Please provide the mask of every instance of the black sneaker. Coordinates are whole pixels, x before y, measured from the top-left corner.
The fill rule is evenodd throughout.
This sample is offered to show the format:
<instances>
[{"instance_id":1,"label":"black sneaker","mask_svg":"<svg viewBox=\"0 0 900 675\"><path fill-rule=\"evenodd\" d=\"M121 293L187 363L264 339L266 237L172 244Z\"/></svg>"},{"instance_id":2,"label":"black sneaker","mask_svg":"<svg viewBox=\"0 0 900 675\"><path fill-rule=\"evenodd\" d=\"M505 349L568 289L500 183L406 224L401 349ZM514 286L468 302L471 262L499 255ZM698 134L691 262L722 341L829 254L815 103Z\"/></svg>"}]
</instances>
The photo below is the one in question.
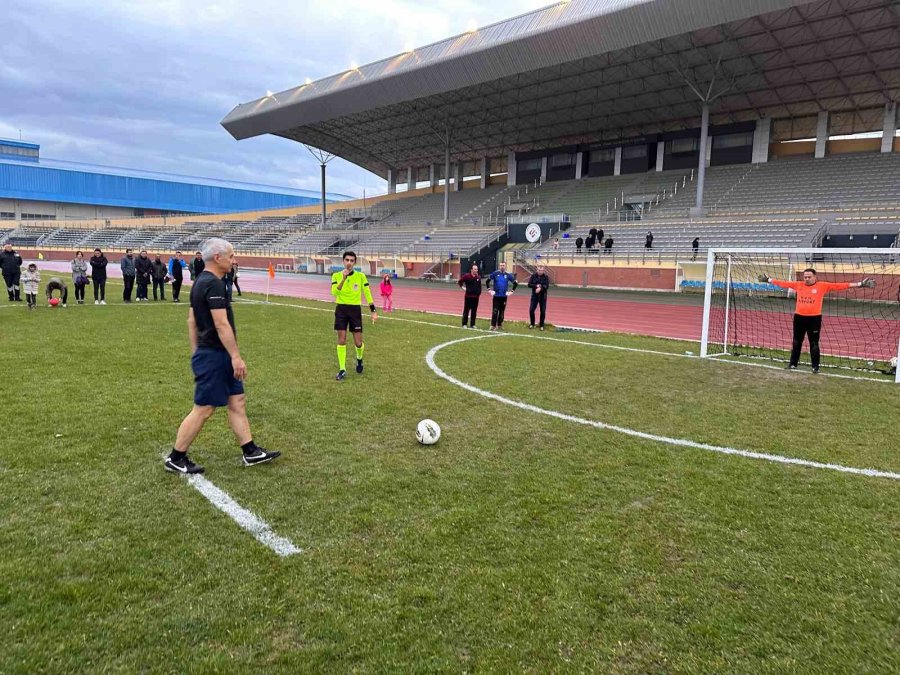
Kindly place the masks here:
<instances>
[{"instance_id":1,"label":"black sneaker","mask_svg":"<svg viewBox=\"0 0 900 675\"><path fill-rule=\"evenodd\" d=\"M337 374L335 379L339 381L343 380L346 376L346 371L342 369L343 370L339 370Z\"/></svg>"},{"instance_id":2,"label":"black sneaker","mask_svg":"<svg viewBox=\"0 0 900 675\"><path fill-rule=\"evenodd\" d=\"M271 461L282 455L277 451L270 452L261 447L258 446L249 453L243 453L243 461L246 466L251 466Z\"/></svg>"},{"instance_id":3,"label":"black sneaker","mask_svg":"<svg viewBox=\"0 0 900 675\"><path fill-rule=\"evenodd\" d=\"M812 369L812 373L815 374L819 374L820 371L818 367L816 367Z\"/></svg>"},{"instance_id":4,"label":"black sneaker","mask_svg":"<svg viewBox=\"0 0 900 675\"><path fill-rule=\"evenodd\" d=\"M174 460L170 454L165 460L164 465L166 470L172 472L184 474L199 474L204 472L204 468L192 462L186 454L181 460Z\"/></svg>"},{"instance_id":5,"label":"black sneaker","mask_svg":"<svg viewBox=\"0 0 900 675\"><path fill-rule=\"evenodd\" d=\"M362 374L364 368L362 359L357 359L357 361L356 370L357 374Z\"/></svg>"}]
</instances>

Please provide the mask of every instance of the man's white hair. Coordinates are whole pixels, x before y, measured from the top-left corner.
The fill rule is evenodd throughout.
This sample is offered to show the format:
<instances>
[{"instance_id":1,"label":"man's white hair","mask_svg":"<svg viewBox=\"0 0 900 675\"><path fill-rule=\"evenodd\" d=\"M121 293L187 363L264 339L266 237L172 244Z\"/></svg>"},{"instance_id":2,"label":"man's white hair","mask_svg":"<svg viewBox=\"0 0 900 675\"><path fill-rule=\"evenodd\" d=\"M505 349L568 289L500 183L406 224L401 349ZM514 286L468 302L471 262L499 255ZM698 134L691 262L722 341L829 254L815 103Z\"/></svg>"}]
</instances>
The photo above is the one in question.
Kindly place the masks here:
<instances>
[{"instance_id":1,"label":"man's white hair","mask_svg":"<svg viewBox=\"0 0 900 675\"><path fill-rule=\"evenodd\" d=\"M202 241L200 245L201 258L206 262L212 261L216 255L226 255L232 246L227 240L220 238L214 237Z\"/></svg>"}]
</instances>

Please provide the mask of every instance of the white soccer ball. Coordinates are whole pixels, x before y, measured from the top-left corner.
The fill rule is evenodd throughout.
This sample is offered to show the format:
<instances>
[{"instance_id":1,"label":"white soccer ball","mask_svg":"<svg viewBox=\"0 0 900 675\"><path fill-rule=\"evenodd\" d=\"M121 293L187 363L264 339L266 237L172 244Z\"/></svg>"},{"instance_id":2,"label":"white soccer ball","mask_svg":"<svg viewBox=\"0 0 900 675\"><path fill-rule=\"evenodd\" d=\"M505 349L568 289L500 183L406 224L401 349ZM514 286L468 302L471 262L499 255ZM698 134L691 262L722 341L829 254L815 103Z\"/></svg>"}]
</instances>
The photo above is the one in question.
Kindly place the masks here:
<instances>
[{"instance_id":1,"label":"white soccer ball","mask_svg":"<svg viewBox=\"0 0 900 675\"><path fill-rule=\"evenodd\" d=\"M434 444L439 440L441 433L440 426L434 421L430 419L423 419L418 424L416 430L416 437L419 442L424 445L430 445Z\"/></svg>"}]
</instances>

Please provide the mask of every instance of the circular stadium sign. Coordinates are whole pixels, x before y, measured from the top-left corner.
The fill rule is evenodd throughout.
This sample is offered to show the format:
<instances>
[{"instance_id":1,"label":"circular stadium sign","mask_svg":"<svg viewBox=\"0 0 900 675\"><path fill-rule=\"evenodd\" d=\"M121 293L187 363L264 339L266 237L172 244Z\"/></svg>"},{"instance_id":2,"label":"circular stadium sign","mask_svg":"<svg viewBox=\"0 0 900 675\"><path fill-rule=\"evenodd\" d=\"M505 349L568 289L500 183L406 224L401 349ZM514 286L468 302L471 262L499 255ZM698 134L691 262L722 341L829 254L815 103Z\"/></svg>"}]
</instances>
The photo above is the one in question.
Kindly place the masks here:
<instances>
[{"instance_id":1,"label":"circular stadium sign","mask_svg":"<svg viewBox=\"0 0 900 675\"><path fill-rule=\"evenodd\" d=\"M525 234L527 241L531 243L535 243L539 241L541 237L541 229L539 225L535 223L531 223L525 230Z\"/></svg>"}]
</instances>

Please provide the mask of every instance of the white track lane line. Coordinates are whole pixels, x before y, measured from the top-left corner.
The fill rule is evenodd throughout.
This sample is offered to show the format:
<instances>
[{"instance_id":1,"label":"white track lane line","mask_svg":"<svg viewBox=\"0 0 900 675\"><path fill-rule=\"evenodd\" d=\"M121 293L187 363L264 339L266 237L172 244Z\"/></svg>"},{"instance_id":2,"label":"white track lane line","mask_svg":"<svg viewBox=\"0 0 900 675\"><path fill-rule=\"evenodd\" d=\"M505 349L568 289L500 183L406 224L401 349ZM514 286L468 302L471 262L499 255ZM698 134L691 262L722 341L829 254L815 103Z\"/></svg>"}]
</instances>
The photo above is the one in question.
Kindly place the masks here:
<instances>
[{"instance_id":1,"label":"white track lane line","mask_svg":"<svg viewBox=\"0 0 900 675\"><path fill-rule=\"evenodd\" d=\"M187 482L205 497L211 504L231 518L236 524L248 532L258 541L281 557L286 557L304 552L295 545L289 540L276 534L267 523L252 512L244 508L226 493L207 479L199 475L192 475L187 478Z\"/></svg>"},{"instance_id":2,"label":"white track lane line","mask_svg":"<svg viewBox=\"0 0 900 675\"><path fill-rule=\"evenodd\" d=\"M773 369L798 377L808 376L813 377L811 373L793 371L789 373L784 368L762 364L748 363L735 360L717 357L710 357L703 359L695 354L688 354L581 341L547 336L513 333L503 333L499 335L505 335L529 339L550 341L590 346L609 350L656 355L674 358L683 358L701 360L714 360L718 362L741 366ZM463 329L462 326L397 317L379 317L379 321L395 321L470 332L474 331L490 335L496 335L482 329ZM316 307L288 303L270 302L251 300L239 300L240 304L270 305L311 311L334 312L332 308ZM824 372L814 376L818 378L822 377L893 384L893 379L843 375ZM658 339L674 339L661 337Z\"/></svg>"},{"instance_id":3,"label":"white track lane line","mask_svg":"<svg viewBox=\"0 0 900 675\"><path fill-rule=\"evenodd\" d=\"M871 469L858 468L835 464L817 462L809 460L702 443L685 439L662 436L566 414L557 411L545 409L484 390L462 381L445 372L435 362L436 353L449 346L480 339L499 337L494 335L463 338L446 342L433 347L426 355L426 363L433 372L443 379L465 390L496 401L531 412L545 415L566 421L615 432L645 440L728 455L777 463L865 476L900 480L900 473Z\"/></svg>"}]
</instances>

